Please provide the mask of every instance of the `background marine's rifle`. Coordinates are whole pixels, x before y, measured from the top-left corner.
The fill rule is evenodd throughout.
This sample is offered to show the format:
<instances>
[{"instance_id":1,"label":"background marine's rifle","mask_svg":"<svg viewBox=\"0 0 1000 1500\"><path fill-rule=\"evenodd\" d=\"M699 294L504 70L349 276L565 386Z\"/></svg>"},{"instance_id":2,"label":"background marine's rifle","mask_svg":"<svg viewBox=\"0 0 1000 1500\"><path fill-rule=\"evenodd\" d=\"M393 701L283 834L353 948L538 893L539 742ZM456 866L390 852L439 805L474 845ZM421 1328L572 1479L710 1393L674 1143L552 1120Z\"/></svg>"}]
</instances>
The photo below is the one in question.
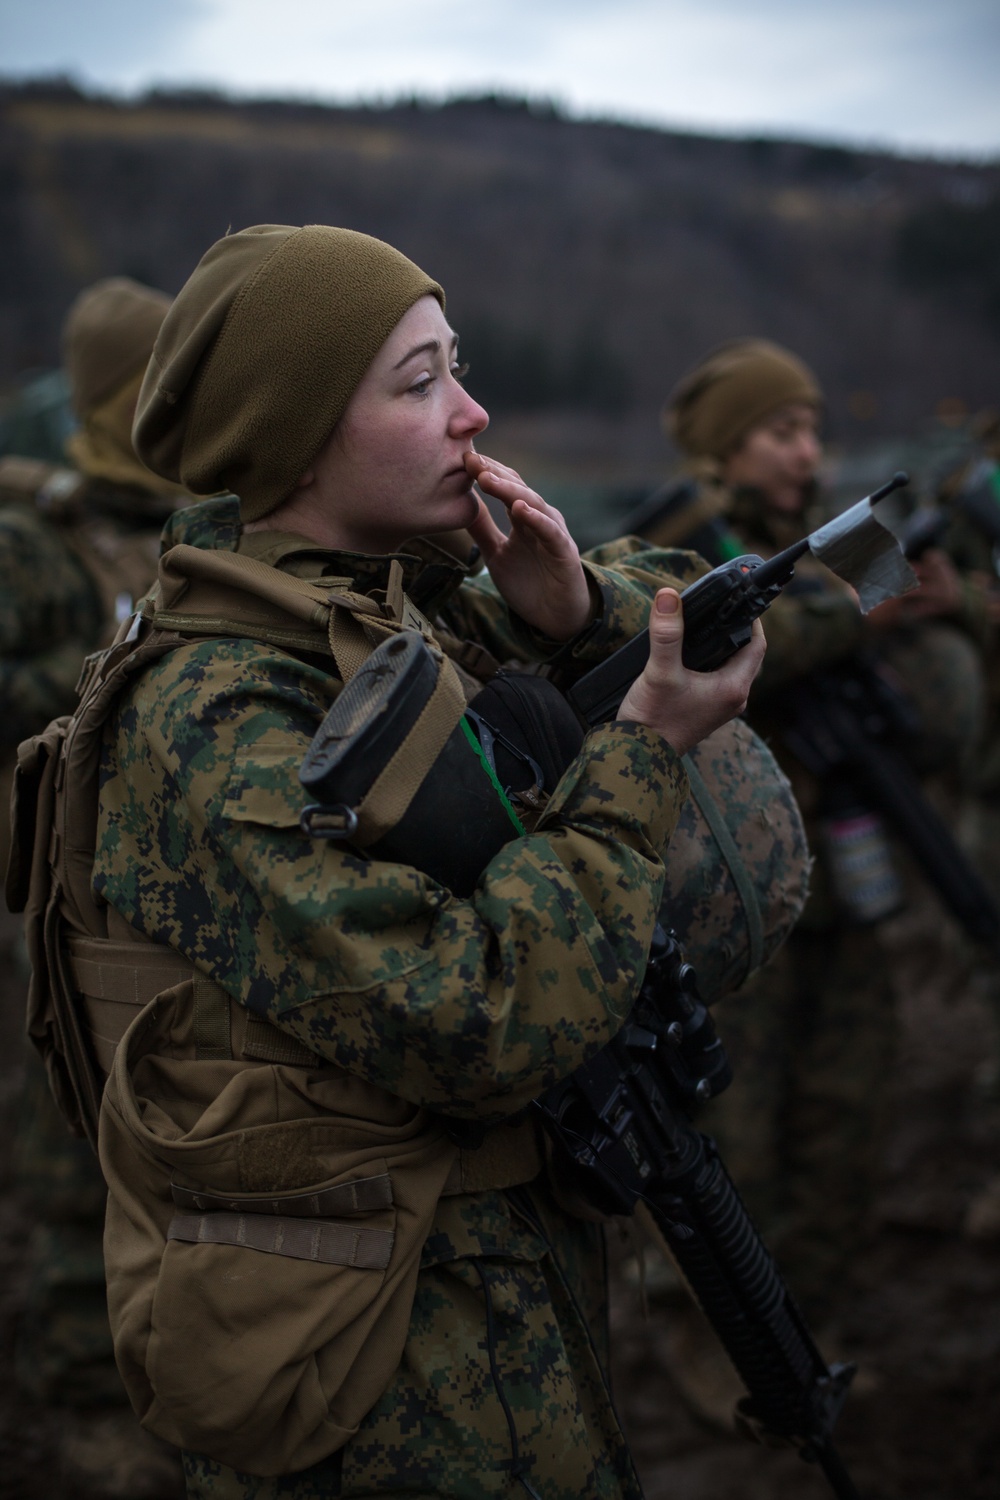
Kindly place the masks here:
<instances>
[{"instance_id":1,"label":"background marine's rifle","mask_svg":"<svg viewBox=\"0 0 1000 1500\"><path fill-rule=\"evenodd\" d=\"M534 1104L554 1142L558 1180L605 1213L631 1215L642 1202L747 1389L734 1414L745 1430L762 1440L779 1439L798 1447L804 1459L818 1463L839 1500L857 1500L858 1493L832 1443L832 1432L856 1367L849 1364L826 1364L729 1177L712 1140L695 1129L689 1118L695 1105L722 1091L732 1079L728 1062L710 1016L698 995L695 977L673 937L657 927L640 997L619 1034L595 1058L553 1087Z\"/></svg>"},{"instance_id":2,"label":"background marine's rifle","mask_svg":"<svg viewBox=\"0 0 1000 1500\"><path fill-rule=\"evenodd\" d=\"M908 730L913 733L912 710L862 653L844 665L799 679L781 698L787 714L779 736L805 768L822 779L838 775L848 779L865 805L882 815L914 857L927 880L969 935L996 954L1000 952L1000 912L981 878L954 839L946 823L925 796L910 765L892 741L904 742Z\"/></svg>"}]
</instances>

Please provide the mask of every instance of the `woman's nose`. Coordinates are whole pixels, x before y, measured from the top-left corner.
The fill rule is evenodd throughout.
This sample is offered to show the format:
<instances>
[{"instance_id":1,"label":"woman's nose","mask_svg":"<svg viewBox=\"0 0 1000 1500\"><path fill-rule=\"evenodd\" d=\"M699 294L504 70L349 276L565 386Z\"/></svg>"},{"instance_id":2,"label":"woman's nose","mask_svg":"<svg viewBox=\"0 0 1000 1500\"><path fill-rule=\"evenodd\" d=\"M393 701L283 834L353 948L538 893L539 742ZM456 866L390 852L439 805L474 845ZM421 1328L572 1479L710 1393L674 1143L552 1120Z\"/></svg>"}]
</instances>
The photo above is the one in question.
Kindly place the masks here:
<instances>
[{"instance_id":1,"label":"woman's nose","mask_svg":"<svg viewBox=\"0 0 1000 1500\"><path fill-rule=\"evenodd\" d=\"M460 398L449 425L453 433L464 435L474 435L486 429L489 423L488 413L462 388Z\"/></svg>"}]
</instances>

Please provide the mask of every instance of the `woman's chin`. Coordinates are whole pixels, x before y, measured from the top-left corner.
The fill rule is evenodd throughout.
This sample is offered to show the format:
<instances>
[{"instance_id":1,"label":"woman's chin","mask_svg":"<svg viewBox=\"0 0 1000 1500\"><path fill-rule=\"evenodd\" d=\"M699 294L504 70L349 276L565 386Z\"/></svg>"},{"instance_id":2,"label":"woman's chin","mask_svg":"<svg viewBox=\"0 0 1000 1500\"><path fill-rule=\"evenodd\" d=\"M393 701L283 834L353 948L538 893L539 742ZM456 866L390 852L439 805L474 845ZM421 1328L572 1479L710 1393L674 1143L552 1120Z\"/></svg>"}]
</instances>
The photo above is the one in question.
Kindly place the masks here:
<instances>
[{"instance_id":1,"label":"woman's chin","mask_svg":"<svg viewBox=\"0 0 1000 1500\"><path fill-rule=\"evenodd\" d=\"M478 515L480 502L471 487L467 492L440 508L439 518L435 520L433 530L440 531L461 530L471 525Z\"/></svg>"}]
</instances>

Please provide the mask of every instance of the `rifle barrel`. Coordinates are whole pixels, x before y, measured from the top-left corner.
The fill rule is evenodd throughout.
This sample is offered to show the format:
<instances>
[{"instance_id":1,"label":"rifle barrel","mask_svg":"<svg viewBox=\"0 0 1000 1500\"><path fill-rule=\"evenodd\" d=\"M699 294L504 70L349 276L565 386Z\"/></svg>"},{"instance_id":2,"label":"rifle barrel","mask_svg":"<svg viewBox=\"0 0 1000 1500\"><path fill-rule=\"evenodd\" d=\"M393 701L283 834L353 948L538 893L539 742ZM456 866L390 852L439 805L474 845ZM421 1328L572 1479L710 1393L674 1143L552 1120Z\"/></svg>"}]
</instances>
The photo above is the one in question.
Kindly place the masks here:
<instances>
[{"instance_id":1,"label":"rifle barrel","mask_svg":"<svg viewBox=\"0 0 1000 1500\"><path fill-rule=\"evenodd\" d=\"M832 1442L828 1439L825 1443L816 1447L814 1451L815 1459L838 1500L861 1500L859 1492Z\"/></svg>"}]
</instances>

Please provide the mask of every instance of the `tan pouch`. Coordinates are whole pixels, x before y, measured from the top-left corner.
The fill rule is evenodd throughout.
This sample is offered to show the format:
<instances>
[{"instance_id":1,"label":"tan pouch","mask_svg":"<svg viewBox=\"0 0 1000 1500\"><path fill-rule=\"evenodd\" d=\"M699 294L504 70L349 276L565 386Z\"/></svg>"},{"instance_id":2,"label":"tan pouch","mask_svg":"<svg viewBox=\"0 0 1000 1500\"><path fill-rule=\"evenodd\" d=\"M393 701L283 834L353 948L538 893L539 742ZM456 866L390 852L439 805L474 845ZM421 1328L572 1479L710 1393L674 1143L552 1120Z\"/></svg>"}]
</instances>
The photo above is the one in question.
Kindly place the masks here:
<instances>
[{"instance_id":1,"label":"tan pouch","mask_svg":"<svg viewBox=\"0 0 1000 1500\"><path fill-rule=\"evenodd\" d=\"M164 993L142 1011L119 1046L101 1109L100 1156L109 1191L105 1244L109 1310L119 1368L141 1423L167 1441L255 1474L276 1475L308 1467L343 1446L384 1391L403 1356L422 1248L458 1150L426 1113L328 1065L307 1068L238 1061L193 1061L189 1052L193 986L188 981Z\"/></svg>"}]
</instances>

